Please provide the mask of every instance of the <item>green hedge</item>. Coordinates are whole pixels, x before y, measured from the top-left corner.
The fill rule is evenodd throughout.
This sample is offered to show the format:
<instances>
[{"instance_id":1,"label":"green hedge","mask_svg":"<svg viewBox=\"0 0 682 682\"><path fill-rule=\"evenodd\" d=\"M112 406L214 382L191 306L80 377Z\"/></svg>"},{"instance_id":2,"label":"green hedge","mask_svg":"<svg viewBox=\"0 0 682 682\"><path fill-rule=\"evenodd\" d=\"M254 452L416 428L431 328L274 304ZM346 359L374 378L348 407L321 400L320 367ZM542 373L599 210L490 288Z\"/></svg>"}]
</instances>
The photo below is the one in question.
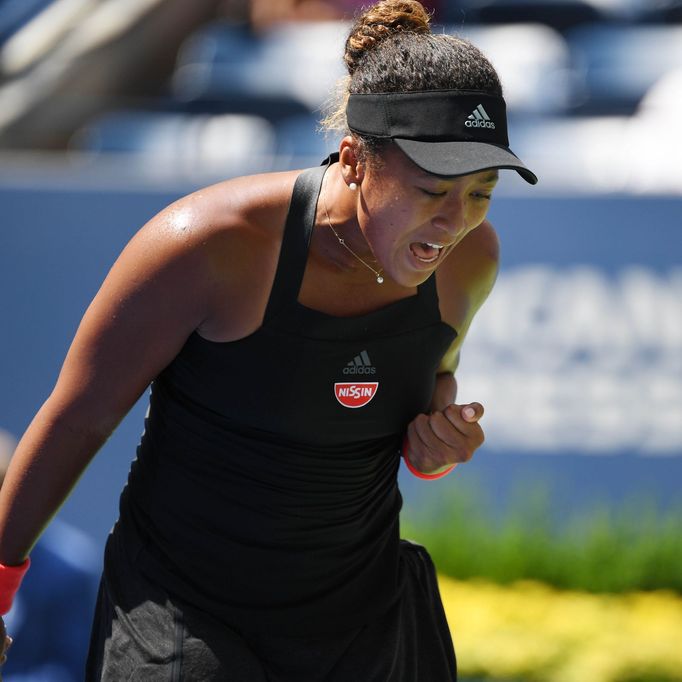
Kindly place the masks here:
<instances>
[{"instance_id":1,"label":"green hedge","mask_svg":"<svg viewBox=\"0 0 682 682\"><path fill-rule=\"evenodd\" d=\"M559 515L554 509L548 489L536 486L517 492L502 513L486 511L494 508L481 488L447 487L439 482L431 498L422 497L417 503L406 502L401 519L402 536L424 544L429 550L440 572L461 579L480 577L504 584L523 579L535 579L560 588L602 592L622 592L636 590L672 589L682 594L682 506L662 513L650 499L631 499L616 508L595 504L588 508L563 510Z\"/></svg>"}]
</instances>

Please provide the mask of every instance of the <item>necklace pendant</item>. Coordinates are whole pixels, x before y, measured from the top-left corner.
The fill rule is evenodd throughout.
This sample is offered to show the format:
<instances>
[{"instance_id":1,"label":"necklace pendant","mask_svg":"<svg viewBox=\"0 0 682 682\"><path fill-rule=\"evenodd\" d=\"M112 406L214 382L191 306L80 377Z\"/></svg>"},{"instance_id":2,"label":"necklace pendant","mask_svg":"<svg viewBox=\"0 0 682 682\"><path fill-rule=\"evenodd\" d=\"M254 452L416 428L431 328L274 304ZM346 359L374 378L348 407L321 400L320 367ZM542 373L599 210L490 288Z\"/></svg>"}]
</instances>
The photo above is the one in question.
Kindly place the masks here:
<instances>
[{"instance_id":1,"label":"necklace pendant","mask_svg":"<svg viewBox=\"0 0 682 682\"><path fill-rule=\"evenodd\" d=\"M379 275L377 275L377 279L376 280L378 284L382 284L384 281L384 280L383 276Z\"/></svg>"}]
</instances>

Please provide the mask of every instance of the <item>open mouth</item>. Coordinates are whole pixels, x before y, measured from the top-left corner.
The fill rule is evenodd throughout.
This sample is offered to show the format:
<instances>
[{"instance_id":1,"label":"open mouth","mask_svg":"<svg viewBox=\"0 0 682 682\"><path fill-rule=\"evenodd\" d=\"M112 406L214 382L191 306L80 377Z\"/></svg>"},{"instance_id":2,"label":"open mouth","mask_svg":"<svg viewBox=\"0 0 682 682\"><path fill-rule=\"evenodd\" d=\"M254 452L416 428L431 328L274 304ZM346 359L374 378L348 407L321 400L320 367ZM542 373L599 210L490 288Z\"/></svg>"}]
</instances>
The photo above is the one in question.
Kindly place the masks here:
<instances>
[{"instance_id":1,"label":"open mouth","mask_svg":"<svg viewBox=\"0 0 682 682\"><path fill-rule=\"evenodd\" d=\"M414 242L410 244L410 249L415 258L424 263L432 263L438 260L443 248L443 245L423 242Z\"/></svg>"}]
</instances>

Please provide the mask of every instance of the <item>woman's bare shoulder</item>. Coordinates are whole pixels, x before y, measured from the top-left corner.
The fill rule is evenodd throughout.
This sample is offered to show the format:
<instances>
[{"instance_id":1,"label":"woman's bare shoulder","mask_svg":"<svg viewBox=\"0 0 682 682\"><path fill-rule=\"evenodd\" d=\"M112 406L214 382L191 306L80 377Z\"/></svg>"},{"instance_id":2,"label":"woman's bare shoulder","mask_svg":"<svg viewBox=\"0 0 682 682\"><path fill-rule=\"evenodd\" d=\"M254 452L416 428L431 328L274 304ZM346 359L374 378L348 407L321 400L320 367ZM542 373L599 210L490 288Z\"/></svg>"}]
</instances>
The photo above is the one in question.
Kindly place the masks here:
<instances>
[{"instance_id":1,"label":"woman's bare shoulder","mask_svg":"<svg viewBox=\"0 0 682 682\"><path fill-rule=\"evenodd\" d=\"M159 229L169 229L169 234L200 241L209 237L228 236L233 233L239 235L252 230L266 238L272 234L276 236L283 223L298 170L237 177L199 189L179 199L168 206L156 216L154 228Z\"/></svg>"},{"instance_id":2,"label":"woman's bare shoulder","mask_svg":"<svg viewBox=\"0 0 682 682\"><path fill-rule=\"evenodd\" d=\"M490 222L485 220L481 225L467 235L447 257L441 268L444 282L453 287L464 290L471 296L477 297L481 295L485 297L494 283L499 266L500 245L497 233Z\"/></svg>"},{"instance_id":3,"label":"woman's bare shoulder","mask_svg":"<svg viewBox=\"0 0 682 682\"><path fill-rule=\"evenodd\" d=\"M299 171L287 171L234 178L194 192L171 205L159 217L159 224L153 228L159 235L170 232L182 248L200 251L200 271L193 274L210 280L212 294L208 314L198 329L199 333L212 340L227 341L247 335L260 326L276 270L286 217L294 184Z\"/></svg>"},{"instance_id":4,"label":"woman's bare shoulder","mask_svg":"<svg viewBox=\"0 0 682 682\"><path fill-rule=\"evenodd\" d=\"M170 204L144 225L133 240L143 243L145 248L137 250L141 257L153 261L157 259L178 259L200 270L201 276L212 280L219 284L241 279L254 269L262 275L270 267L273 253L278 252L292 189L297 173L292 171L234 178L195 191Z\"/></svg>"},{"instance_id":5,"label":"woman's bare shoulder","mask_svg":"<svg viewBox=\"0 0 682 682\"><path fill-rule=\"evenodd\" d=\"M491 223L487 220L467 235L447 257L437 271L437 286L442 318L461 333L467 328L475 314L484 302L493 287L499 268L499 242L497 234Z\"/></svg>"},{"instance_id":6,"label":"woman's bare shoulder","mask_svg":"<svg viewBox=\"0 0 682 682\"><path fill-rule=\"evenodd\" d=\"M264 310L270 285L274 277L281 241L282 230L296 171L235 178L192 192L167 206L144 225L127 245L112 269L103 293L114 292L114 298L133 288L150 291L157 289L175 300L179 309L179 302L187 298L185 325L195 319L195 329L204 330L218 341L245 336L257 326L259 309Z\"/></svg>"},{"instance_id":7,"label":"woman's bare shoulder","mask_svg":"<svg viewBox=\"0 0 682 682\"><path fill-rule=\"evenodd\" d=\"M493 265L496 266L499 260L499 252L500 248L498 235L492 224L486 219L475 229L469 233L453 252L453 256L459 260L472 261L472 267L477 269L482 268L487 268Z\"/></svg>"}]
</instances>

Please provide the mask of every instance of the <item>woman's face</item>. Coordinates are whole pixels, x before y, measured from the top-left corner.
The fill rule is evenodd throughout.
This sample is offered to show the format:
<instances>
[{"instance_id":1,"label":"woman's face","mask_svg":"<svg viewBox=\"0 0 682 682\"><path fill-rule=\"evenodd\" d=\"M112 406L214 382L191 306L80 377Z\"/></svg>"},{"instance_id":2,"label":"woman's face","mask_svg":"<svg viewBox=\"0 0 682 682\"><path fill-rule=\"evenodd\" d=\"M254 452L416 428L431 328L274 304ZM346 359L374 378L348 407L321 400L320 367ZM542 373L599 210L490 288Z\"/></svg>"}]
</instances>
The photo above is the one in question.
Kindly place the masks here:
<instances>
[{"instance_id":1,"label":"woman's face","mask_svg":"<svg viewBox=\"0 0 682 682\"><path fill-rule=\"evenodd\" d=\"M427 279L449 252L470 232L482 223L488 211L492 193L498 178L497 170L489 170L469 175L449 178L432 175L419 168L395 146L389 145L383 156L383 163L379 168L370 163L365 169L358 206L358 221L365 238L385 273L403 286L415 286Z\"/></svg>"}]
</instances>

